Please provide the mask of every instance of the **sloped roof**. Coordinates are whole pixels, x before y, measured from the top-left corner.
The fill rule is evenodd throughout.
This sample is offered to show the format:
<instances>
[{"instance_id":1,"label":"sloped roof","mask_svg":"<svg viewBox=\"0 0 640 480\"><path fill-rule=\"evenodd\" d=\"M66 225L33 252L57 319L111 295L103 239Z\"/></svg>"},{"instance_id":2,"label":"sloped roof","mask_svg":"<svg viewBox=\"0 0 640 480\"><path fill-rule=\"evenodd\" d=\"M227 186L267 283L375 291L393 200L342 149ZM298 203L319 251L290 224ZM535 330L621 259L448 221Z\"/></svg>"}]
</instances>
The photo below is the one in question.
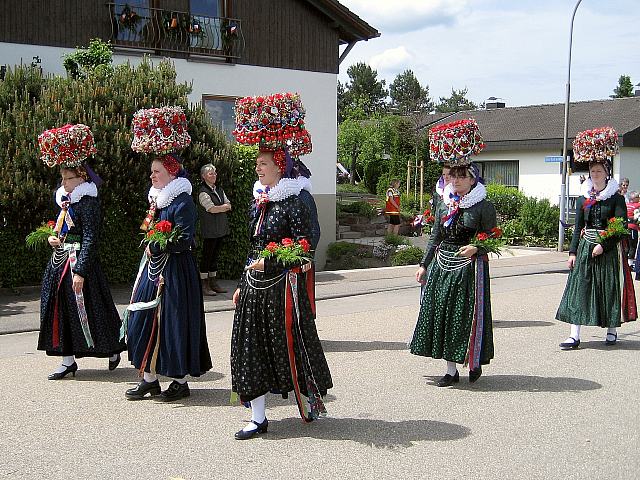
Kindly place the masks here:
<instances>
[{"instance_id":1,"label":"sloped roof","mask_svg":"<svg viewBox=\"0 0 640 480\"><path fill-rule=\"evenodd\" d=\"M347 43L376 38L380 36L380 32L352 12L346 7L335 0L305 0L310 4L334 21L334 26L338 31L340 35L340 42Z\"/></svg>"},{"instance_id":2,"label":"sloped roof","mask_svg":"<svg viewBox=\"0 0 640 480\"><path fill-rule=\"evenodd\" d=\"M564 103L560 104L549 104L481 110L465 111L454 114L429 114L421 118L419 124L426 128L439 124L466 118L473 118L477 121L488 150L502 150L513 148L562 147L564 120ZM576 102L570 104L568 136L570 143L579 131L604 126L611 126L618 132L621 146L629 146L640 147L640 97Z\"/></svg>"}]
</instances>

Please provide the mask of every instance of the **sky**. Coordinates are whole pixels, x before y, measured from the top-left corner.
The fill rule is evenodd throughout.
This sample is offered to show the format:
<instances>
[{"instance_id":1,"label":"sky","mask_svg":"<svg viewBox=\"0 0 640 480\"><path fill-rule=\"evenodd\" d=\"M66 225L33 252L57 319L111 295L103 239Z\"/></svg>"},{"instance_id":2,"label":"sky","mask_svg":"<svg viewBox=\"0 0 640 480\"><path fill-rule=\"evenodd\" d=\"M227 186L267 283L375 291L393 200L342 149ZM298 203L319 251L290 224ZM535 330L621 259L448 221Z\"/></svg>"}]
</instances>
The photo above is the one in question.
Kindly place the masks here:
<instances>
[{"instance_id":1,"label":"sky","mask_svg":"<svg viewBox=\"0 0 640 480\"><path fill-rule=\"evenodd\" d=\"M385 79L388 87L396 75L410 68L423 86L428 85L431 99L450 96L452 89L468 88L467 97L478 104L490 97L500 98L509 106L517 106L565 102L566 91L570 21L577 0L339 0L348 8L382 33L381 37L365 42L358 42L341 64L339 81L348 83L347 68L354 63L365 62L377 71L379 79ZM634 85L640 82L640 0L582 0L575 17L571 67L571 101L609 98L621 74L629 75Z\"/></svg>"}]
</instances>

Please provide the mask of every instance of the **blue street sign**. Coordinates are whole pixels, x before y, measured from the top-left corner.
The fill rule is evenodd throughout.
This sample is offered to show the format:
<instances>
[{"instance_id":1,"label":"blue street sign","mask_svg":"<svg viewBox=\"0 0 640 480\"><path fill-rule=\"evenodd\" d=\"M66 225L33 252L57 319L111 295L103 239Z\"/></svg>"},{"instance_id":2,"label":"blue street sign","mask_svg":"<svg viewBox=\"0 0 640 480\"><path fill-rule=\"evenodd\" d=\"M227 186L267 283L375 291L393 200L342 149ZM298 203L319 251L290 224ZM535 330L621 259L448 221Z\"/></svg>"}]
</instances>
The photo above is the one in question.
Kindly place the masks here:
<instances>
[{"instance_id":1,"label":"blue street sign","mask_svg":"<svg viewBox=\"0 0 640 480\"><path fill-rule=\"evenodd\" d=\"M547 163L559 163L563 162L563 156L546 156L544 160L546 164Z\"/></svg>"}]
</instances>

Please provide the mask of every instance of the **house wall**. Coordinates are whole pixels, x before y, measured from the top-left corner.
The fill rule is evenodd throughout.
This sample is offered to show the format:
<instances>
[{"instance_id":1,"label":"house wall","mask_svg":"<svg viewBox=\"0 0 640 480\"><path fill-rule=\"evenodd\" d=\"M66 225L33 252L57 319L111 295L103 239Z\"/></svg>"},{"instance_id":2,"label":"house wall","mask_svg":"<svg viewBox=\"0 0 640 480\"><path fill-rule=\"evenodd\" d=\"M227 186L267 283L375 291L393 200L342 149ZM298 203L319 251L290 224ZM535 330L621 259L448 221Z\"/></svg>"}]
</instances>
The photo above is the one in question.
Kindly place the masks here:
<instances>
[{"instance_id":1,"label":"house wall","mask_svg":"<svg viewBox=\"0 0 640 480\"><path fill-rule=\"evenodd\" d=\"M235 97L293 91L300 93L307 112L306 123L313 140L313 153L305 157L304 161L312 171L313 193L317 202L322 232L317 258L319 268L324 267L326 246L335 240L335 171L337 144L337 129L336 125L337 109L336 97L337 79L335 74L242 65L207 63L190 61L183 59L173 59L180 82L193 82L193 91L189 98L190 102L201 103L203 95L218 95ZM33 56L38 55L42 61L41 66L45 73L65 75L61 57L73 49L20 44L0 43L0 58L8 64L30 63ZM117 64L129 61L133 64L139 63L143 58L115 54L113 62Z\"/></svg>"},{"instance_id":2,"label":"house wall","mask_svg":"<svg viewBox=\"0 0 640 480\"><path fill-rule=\"evenodd\" d=\"M629 191L640 191L640 148L634 147L623 147L621 150L621 159L619 173L617 179L620 180L620 178L626 177L630 179L629 187Z\"/></svg>"}]
</instances>

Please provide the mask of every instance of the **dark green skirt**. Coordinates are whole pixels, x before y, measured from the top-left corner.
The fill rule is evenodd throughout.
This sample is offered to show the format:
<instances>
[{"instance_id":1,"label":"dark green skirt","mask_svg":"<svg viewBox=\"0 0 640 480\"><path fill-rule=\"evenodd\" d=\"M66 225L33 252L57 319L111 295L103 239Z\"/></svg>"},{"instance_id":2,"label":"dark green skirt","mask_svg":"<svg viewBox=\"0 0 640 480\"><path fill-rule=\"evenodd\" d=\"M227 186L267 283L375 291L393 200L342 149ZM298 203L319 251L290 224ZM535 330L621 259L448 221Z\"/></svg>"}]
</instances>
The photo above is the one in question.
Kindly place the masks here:
<instances>
[{"instance_id":1,"label":"dark green skirt","mask_svg":"<svg viewBox=\"0 0 640 480\"><path fill-rule=\"evenodd\" d=\"M582 237L579 243L574 268L570 271L562 299L556 314L556 319L567 323L579 325L598 326L605 328L619 327L621 323L621 304L622 292L620 280L620 253L617 247L607 251L595 258L591 256L595 244Z\"/></svg>"},{"instance_id":2,"label":"dark green skirt","mask_svg":"<svg viewBox=\"0 0 640 480\"><path fill-rule=\"evenodd\" d=\"M488 364L494 354L491 311L488 260L486 256L476 258L468 264L459 268L447 264L447 257L460 246L444 243L440 247L440 251L431 263L426 274L426 283L416 326L410 348L412 354L461 363L472 362L469 357L475 357L478 364ZM480 315L476 315L476 309L481 309ZM478 274L482 280L477 282ZM478 293L475 286L479 287Z\"/></svg>"}]
</instances>

